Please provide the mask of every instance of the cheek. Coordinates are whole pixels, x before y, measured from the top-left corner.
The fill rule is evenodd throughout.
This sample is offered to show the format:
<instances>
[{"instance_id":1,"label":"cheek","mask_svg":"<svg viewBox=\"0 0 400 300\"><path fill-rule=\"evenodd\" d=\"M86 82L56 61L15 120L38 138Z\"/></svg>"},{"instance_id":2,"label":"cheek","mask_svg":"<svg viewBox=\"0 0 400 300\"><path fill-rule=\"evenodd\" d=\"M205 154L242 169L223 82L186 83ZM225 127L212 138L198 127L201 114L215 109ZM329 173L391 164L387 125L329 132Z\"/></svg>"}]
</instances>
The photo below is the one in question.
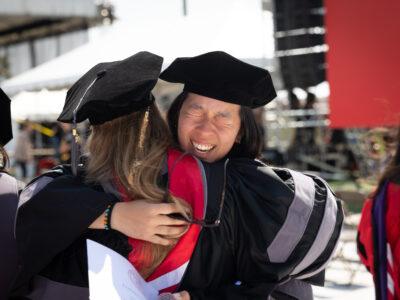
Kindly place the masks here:
<instances>
[{"instance_id":1,"label":"cheek","mask_svg":"<svg viewBox=\"0 0 400 300\"><path fill-rule=\"evenodd\" d=\"M233 123L232 127L223 131L220 132L224 134L221 134L222 138L225 142L226 143L230 143L228 144L233 145L236 141L238 137L240 129L240 119L239 121L235 120Z\"/></svg>"},{"instance_id":2,"label":"cheek","mask_svg":"<svg viewBox=\"0 0 400 300\"><path fill-rule=\"evenodd\" d=\"M228 146L229 144L229 147L232 147L236 140L237 136L237 132L235 130L234 132L230 132L230 133L225 135L223 139L224 139L224 144Z\"/></svg>"},{"instance_id":3,"label":"cheek","mask_svg":"<svg viewBox=\"0 0 400 300\"><path fill-rule=\"evenodd\" d=\"M187 122L181 118L180 118L178 122L178 138L180 145L183 149L183 150L187 150L186 146L187 147L189 143L189 136L190 128L189 124L186 124L189 122Z\"/></svg>"},{"instance_id":4,"label":"cheek","mask_svg":"<svg viewBox=\"0 0 400 300\"><path fill-rule=\"evenodd\" d=\"M220 134L220 145L221 145L220 149L224 152L223 155L225 155L230 151L234 144L235 143L238 132L238 130L232 130L228 132L223 133L225 134Z\"/></svg>"}]
</instances>

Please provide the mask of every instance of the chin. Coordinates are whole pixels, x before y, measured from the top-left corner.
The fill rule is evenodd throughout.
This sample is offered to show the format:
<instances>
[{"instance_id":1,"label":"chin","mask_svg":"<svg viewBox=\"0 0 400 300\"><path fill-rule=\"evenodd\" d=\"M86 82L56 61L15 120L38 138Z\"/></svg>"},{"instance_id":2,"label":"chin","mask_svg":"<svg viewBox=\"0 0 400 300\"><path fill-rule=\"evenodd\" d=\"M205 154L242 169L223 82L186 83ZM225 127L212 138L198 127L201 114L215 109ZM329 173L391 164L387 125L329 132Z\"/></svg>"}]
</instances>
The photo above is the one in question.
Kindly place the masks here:
<instances>
[{"instance_id":1,"label":"chin","mask_svg":"<svg viewBox=\"0 0 400 300\"><path fill-rule=\"evenodd\" d=\"M194 152L190 153L199 159L205 162L206 162L210 163L214 161L212 157L211 157L206 154L200 154L196 152Z\"/></svg>"},{"instance_id":2,"label":"chin","mask_svg":"<svg viewBox=\"0 0 400 300\"><path fill-rule=\"evenodd\" d=\"M217 155L209 155L203 158L199 158L202 160L208 163L213 163L221 159L222 158L224 157L220 157Z\"/></svg>"},{"instance_id":3,"label":"chin","mask_svg":"<svg viewBox=\"0 0 400 300\"><path fill-rule=\"evenodd\" d=\"M216 161L211 158L200 158L201 160L205 162L210 163L215 162L213 161Z\"/></svg>"}]
</instances>

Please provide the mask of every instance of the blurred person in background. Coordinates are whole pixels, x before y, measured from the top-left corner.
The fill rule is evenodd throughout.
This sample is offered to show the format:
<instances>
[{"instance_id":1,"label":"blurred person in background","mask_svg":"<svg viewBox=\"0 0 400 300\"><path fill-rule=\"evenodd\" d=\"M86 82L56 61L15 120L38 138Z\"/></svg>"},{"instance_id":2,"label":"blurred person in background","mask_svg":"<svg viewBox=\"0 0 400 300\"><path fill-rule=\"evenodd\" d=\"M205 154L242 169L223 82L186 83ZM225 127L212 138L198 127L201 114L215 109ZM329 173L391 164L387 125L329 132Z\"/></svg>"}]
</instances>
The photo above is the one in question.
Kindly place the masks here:
<instances>
[{"instance_id":1,"label":"blurred person in background","mask_svg":"<svg viewBox=\"0 0 400 300\"><path fill-rule=\"evenodd\" d=\"M396 128L392 128L378 127L370 130L366 133L363 141L367 148L367 158L369 162L372 174L376 176L383 173L384 170L393 157L396 141Z\"/></svg>"},{"instance_id":2,"label":"blurred person in background","mask_svg":"<svg viewBox=\"0 0 400 300\"><path fill-rule=\"evenodd\" d=\"M12 132L10 108L10 100L6 94L0 89L0 246L0 299L8 299L8 293L17 271L17 252L13 229L18 200L18 192L22 187L18 181L8 174L7 168L9 164L9 159L4 147L12 138Z\"/></svg>"},{"instance_id":3,"label":"blurred person in background","mask_svg":"<svg viewBox=\"0 0 400 300\"><path fill-rule=\"evenodd\" d=\"M305 147L315 148L316 146L316 127L313 125L306 125L302 130L302 142ZM312 114L312 111L315 110L315 106L317 101L315 94L308 91L307 94L306 102L303 109L308 111L306 115L303 118L304 121L312 121L317 119L317 116ZM317 150L313 148L314 152Z\"/></svg>"},{"instance_id":4,"label":"blurred person in background","mask_svg":"<svg viewBox=\"0 0 400 300\"><path fill-rule=\"evenodd\" d=\"M60 124L58 122L54 122L51 127L52 132L53 130L53 135L50 140L51 144L52 149L53 147L54 153L54 159L56 159L59 163L60 159L60 154L59 149L60 151L60 145L63 134L63 131Z\"/></svg>"},{"instance_id":5,"label":"blurred person in background","mask_svg":"<svg viewBox=\"0 0 400 300\"><path fill-rule=\"evenodd\" d=\"M59 156L59 160L61 164L69 164L71 161L71 145L72 141L71 124L62 123L60 122L59 124L61 127L60 141L58 150Z\"/></svg>"},{"instance_id":6,"label":"blurred person in background","mask_svg":"<svg viewBox=\"0 0 400 300\"><path fill-rule=\"evenodd\" d=\"M373 277L375 288L375 295L377 300L385 300L400 299L400 130L398 130L397 141L393 148L387 155L391 157L391 160L385 169L379 181L377 189L365 203L362 212L361 219L358 230L357 243L358 253L361 260ZM387 137L387 141L393 146L393 139Z\"/></svg>"},{"instance_id":7,"label":"blurred person in background","mask_svg":"<svg viewBox=\"0 0 400 300\"><path fill-rule=\"evenodd\" d=\"M33 161L33 157L32 152L33 148L31 140L31 134L32 130L29 121L25 121L19 125L19 132L17 138L16 138L14 155L15 165L20 168L21 176L21 180L25 181L28 180L28 164Z\"/></svg>"}]
</instances>

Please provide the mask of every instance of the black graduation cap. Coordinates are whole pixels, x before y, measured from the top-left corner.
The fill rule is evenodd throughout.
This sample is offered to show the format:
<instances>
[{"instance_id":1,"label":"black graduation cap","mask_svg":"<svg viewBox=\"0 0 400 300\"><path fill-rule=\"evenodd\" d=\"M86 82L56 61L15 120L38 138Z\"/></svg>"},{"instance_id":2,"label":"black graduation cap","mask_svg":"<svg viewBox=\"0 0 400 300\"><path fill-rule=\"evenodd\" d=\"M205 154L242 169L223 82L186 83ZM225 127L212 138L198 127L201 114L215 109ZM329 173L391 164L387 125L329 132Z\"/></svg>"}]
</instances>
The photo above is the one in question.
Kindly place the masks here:
<instances>
[{"instance_id":1,"label":"black graduation cap","mask_svg":"<svg viewBox=\"0 0 400 300\"><path fill-rule=\"evenodd\" d=\"M231 103L237 104L254 108L265 105L275 98L276 94L270 74L267 70L246 63L222 51L215 51L192 57L183 57L175 59L169 67L161 73L160 78L169 82L184 83L184 91L190 92Z\"/></svg>"},{"instance_id":2,"label":"black graduation cap","mask_svg":"<svg viewBox=\"0 0 400 300\"><path fill-rule=\"evenodd\" d=\"M57 121L68 123L73 123L72 133L74 138L73 138L71 150L71 159L72 171L76 176L80 150L79 149L79 135L77 129L77 123L89 119L90 124L94 125L98 125L143 109L154 103L154 97L151 92L157 82L162 66L163 58L152 53L143 51L123 60L113 62L101 63L95 66L80 78L68 91L64 107Z\"/></svg>"},{"instance_id":3,"label":"black graduation cap","mask_svg":"<svg viewBox=\"0 0 400 300\"><path fill-rule=\"evenodd\" d=\"M1 146L5 146L13 137L12 130L11 115L10 106L11 101L9 97L5 94L3 90L0 88L0 144Z\"/></svg>"},{"instance_id":4,"label":"black graduation cap","mask_svg":"<svg viewBox=\"0 0 400 300\"><path fill-rule=\"evenodd\" d=\"M65 104L63 110L57 121L68 123L74 123L74 113L76 124L89 118L89 122L93 125L97 125L145 108L154 102L154 96L150 93L156 83L162 67L163 58L149 52L141 52L120 61L101 63L95 66L85 74L68 90Z\"/></svg>"}]
</instances>

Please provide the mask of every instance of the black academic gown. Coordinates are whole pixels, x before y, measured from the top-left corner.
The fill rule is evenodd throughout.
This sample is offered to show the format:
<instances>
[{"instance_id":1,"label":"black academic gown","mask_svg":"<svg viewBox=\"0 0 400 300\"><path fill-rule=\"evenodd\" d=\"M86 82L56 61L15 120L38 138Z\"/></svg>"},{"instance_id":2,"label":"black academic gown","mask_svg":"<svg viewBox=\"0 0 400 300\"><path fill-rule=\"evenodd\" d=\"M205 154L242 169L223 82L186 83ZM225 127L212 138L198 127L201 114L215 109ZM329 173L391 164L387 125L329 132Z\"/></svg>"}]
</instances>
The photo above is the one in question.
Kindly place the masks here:
<instances>
[{"instance_id":1,"label":"black academic gown","mask_svg":"<svg viewBox=\"0 0 400 300\"><path fill-rule=\"evenodd\" d=\"M206 174L208 199L206 217L212 220L217 213L224 179L226 175L225 202L220 226L213 228L203 228L201 232L195 249L178 290L189 290L192 299L264 299L273 292L277 285L291 279L293 269L300 263L315 239L323 214L327 189L325 185L315 180L315 205L307 229L287 259L280 263L270 262L266 249L283 225L294 196L294 184L286 170L274 170L256 161L245 159L231 159L224 172L224 162L203 165ZM102 191L101 187L83 185L81 178L53 172L54 179L36 194L28 199L21 199L16 226L17 238L22 263L19 277L14 290L14 295L29 295L33 277L37 281L43 278L57 285L56 290L71 287L83 288L82 297L87 297L88 276L85 239L91 239L111 248L126 257L131 250L127 237L113 230L108 231L87 229L96 218L103 213L109 203L118 199ZM323 252L302 274L317 271L328 259L338 239L343 218L339 201L336 202L339 208L335 219L334 230ZM70 172L64 168L61 173Z\"/></svg>"},{"instance_id":2,"label":"black academic gown","mask_svg":"<svg viewBox=\"0 0 400 300\"><path fill-rule=\"evenodd\" d=\"M230 160L226 172L226 200L224 208L222 221L219 227L213 228L203 228L197 245L184 278L179 289L190 291L191 299L266 299L266 295L274 294L274 290L279 289L277 283L289 285L298 290L297 294L311 296L306 282L323 286L323 271L317 273L298 284L294 283L296 277L290 275L290 270L294 268L309 249L323 216L322 209L314 211L312 216L316 221L310 224L301 240L288 259L282 263L270 263L266 251L266 247L281 228L285 220L287 209L291 204L293 199L294 182L289 173L284 169L273 169L253 160L243 158ZM338 201L339 208L334 231L324 253L319 257L319 261L309 268L307 272L318 267L332 252L338 239L343 218L341 207ZM216 183L223 181L222 162L210 165L205 163L208 181ZM325 185L321 182L316 185L315 200L324 206L327 191ZM213 219L217 214L219 201L218 197L213 196L207 207L207 217ZM220 195L223 185L218 184L207 187L213 195ZM276 299L298 299L294 297L281 297L288 294L283 290L275 295ZM301 289L308 291L302 294Z\"/></svg>"}]
</instances>

